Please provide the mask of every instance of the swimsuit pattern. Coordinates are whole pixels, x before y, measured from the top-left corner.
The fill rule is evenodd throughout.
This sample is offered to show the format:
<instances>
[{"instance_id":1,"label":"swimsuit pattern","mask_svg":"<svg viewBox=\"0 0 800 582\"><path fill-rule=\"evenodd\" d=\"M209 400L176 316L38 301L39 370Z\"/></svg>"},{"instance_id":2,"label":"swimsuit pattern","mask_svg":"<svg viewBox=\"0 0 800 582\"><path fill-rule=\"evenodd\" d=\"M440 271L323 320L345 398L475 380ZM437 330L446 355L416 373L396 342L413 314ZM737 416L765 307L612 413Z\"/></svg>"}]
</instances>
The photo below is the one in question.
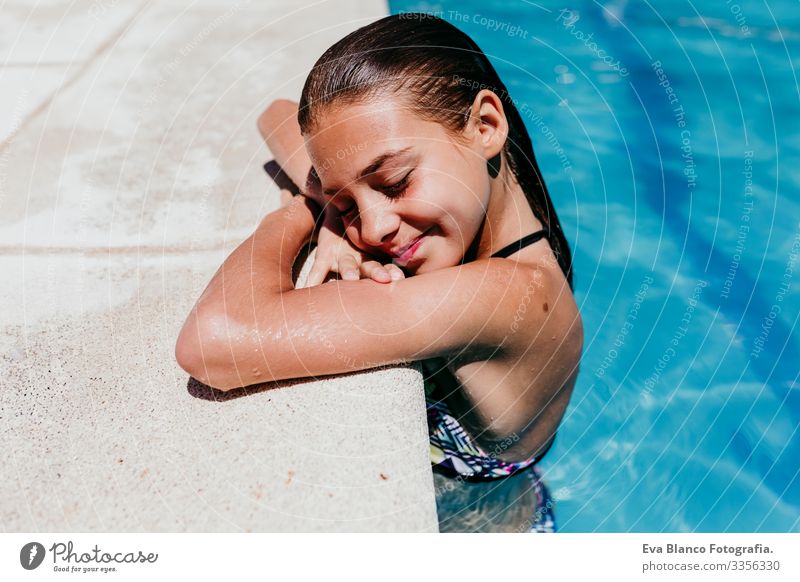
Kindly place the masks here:
<instances>
[{"instance_id":1,"label":"swimsuit pattern","mask_svg":"<svg viewBox=\"0 0 800 582\"><path fill-rule=\"evenodd\" d=\"M435 399L429 392L436 392L435 380L431 378L425 381L432 388L426 392L427 419L428 423L431 461L433 470L450 478L457 478L467 481L488 481L511 476L523 471L529 479L537 498L536 504L528 521L529 532L544 533L552 533L556 531L553 500L542 478L541 470L535 464L542 455L532 457L520 462L507 462L486 451L473 440L461 424L452 414L444 401Z\"/></svg>"}]
</instances>

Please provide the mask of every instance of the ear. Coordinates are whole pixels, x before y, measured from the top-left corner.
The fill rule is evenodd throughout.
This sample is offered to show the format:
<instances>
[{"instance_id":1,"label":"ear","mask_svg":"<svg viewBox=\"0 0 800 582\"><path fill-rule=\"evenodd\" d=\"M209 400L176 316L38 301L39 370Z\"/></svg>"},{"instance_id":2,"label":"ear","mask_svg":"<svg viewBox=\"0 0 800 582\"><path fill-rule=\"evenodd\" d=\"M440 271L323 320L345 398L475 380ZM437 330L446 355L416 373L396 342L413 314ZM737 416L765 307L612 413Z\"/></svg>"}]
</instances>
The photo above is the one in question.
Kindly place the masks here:
<instances>
[{"instance_id":1,"label":"ear","mask_svg":"<svg viewBox=\"0 0 800 582\"><path fill-rule=\"evenodd\" d=\"M502 100L492 91L484 88L476 96L470 110L470 120L468 124L468 129L475 144L481 151L484 157L489 161L499 155L508 137L508 122L503 109Z\"/></svg>"}]
</instances>

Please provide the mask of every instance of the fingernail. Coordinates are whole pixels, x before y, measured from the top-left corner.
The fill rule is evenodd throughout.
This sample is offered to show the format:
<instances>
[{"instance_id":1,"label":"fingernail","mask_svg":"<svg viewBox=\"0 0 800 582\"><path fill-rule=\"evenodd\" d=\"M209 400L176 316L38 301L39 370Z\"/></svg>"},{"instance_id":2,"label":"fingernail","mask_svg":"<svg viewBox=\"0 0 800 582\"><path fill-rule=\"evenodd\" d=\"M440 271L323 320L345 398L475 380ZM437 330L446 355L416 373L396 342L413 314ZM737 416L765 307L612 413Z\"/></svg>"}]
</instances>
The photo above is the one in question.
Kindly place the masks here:
<instances>
[{"instance_id":1,"label":"fingernail","mask_svg":"<svg viewBox=\"0 0 800 582\"><path fill-rule=\"evenodd\" d=\"M391 270L391 278L394 280L398 280L402 279L402 274L398 272L393 270L392 272Z\"/></svg>"},{"instance_id":2,"label":"fingernail","mask_svg":"<svg viewBox=\"0 0 800 582\"><path fill-rule=\"evenodd\" d=\"M345 279L352 280L356 280L358 279L358 275L357 271L349 270L344 273L344 275Z\"/></svg>"}]
</instances>

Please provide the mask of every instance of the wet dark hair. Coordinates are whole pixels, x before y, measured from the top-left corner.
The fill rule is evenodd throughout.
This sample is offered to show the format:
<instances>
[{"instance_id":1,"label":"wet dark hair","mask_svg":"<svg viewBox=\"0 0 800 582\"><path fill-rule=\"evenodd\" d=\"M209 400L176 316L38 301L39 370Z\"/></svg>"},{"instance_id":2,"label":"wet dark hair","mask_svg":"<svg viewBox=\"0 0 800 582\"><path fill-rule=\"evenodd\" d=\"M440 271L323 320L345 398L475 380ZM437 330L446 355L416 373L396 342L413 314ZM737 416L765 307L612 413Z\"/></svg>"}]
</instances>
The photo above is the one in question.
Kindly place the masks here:
<instances>
[{"instance_id":1,"label":"wet dark hair","mask_svg":"<svg viewBox=\"0 0 800 582\"><path fill-rule=\"evenodd\" d=\"M404 13L386 17L356 30L333 45L320 57L306 79L299 104L298 119L302 133L307 134L318 120L324 105L331 104L356 103L382 92L413 95L410 105L423 118L441 123L456 133L463 129L469 119L470 108L478 92L483 89L490 89L501 99L509 127L507 139L503 149L507 163L523 191L534 214L549 230L548 241L572 290L572 262L571 253L535 158L530 137L517 108L488 58L469 36L443 19L424 13Z\"/></svg>"}]
</instances>

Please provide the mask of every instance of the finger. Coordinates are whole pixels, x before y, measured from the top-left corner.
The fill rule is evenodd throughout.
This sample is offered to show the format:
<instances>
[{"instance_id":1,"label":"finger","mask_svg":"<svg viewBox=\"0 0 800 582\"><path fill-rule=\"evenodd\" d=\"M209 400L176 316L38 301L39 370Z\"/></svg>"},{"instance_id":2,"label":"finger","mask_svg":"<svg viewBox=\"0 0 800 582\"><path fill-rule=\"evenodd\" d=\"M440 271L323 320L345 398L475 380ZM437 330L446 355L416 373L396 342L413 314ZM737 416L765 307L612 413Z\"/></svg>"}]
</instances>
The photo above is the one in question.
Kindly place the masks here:
<instances>
[{"instance_id":1,"label":"finger","mask_svg":"<svg viewBox=\"0 0 800 582\"><path fill-rule=\"evenodd\" d=\"M362 271L366 277L368 277L378 282L389 282L392 280L388 271L377 261L368 261L362 264Z\"/></svg>"},{"instance_id":2,"label":"finger","mask_svg":"<svg viewBox=\"0 0 800 582\"><path fill-rule=\"evenodd\" d=\"M360 280L360 271L358 262L354 256L345 256L338 261L338 270L344 280Z\"/></svg>"},{"instance_id":3,"label":"finger","mask_svg":"<svg viewBox=\"0 0 800 582\"><path fill-rule=\"evenodd\" d=\"M323 282L330 271L329 265L326 261L319 259L315 259L306 281L305 287L311 287L319 285Z\"/></svg>"},{"instance_id":4,"label":"finger","mask_svg":"<svg viewBox=\"0 0 800 582\"><path fill-rule=\"evenodd\" d=\"M405 274L400 267L394 264L389 264L384 266L388 272L393 280L400 280L405 278Z\"/></svg>"}]
</instances>

